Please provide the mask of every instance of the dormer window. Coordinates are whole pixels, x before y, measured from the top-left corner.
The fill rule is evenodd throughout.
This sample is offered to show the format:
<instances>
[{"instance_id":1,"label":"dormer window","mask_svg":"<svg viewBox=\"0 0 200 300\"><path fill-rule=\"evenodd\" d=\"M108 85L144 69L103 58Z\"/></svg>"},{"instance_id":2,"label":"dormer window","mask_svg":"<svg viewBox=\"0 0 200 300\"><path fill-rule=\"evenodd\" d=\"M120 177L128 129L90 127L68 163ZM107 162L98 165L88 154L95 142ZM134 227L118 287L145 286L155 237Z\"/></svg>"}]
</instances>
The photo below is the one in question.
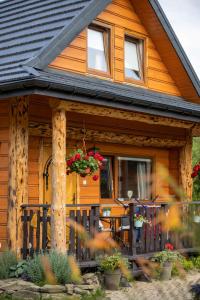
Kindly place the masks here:
<instances>
[{"instance_id":1,"label":"dormer window","mask_svg":"<svg viewBox=\"0 0 200 300\"><path fill-rule=\"evenodd\" d=\"M109 43L110 38L109 35L109 29L94 25L93 25L88 28L88 68L91 70L99 71L105 73L110 73L109 58L109 54L110 50Z\"/></svg>"},{"instance_id":2,"label":"dormer window","mask_svg":"<svg viewBox=\"0 0 200 300\"><path fill-rule=\"evenodd\" d=\"M139 81L143 80L143 65L144 61L143 56L143 42L144 41L125 36L125 77L128 79Z\"/></svg>"}]
</instances>

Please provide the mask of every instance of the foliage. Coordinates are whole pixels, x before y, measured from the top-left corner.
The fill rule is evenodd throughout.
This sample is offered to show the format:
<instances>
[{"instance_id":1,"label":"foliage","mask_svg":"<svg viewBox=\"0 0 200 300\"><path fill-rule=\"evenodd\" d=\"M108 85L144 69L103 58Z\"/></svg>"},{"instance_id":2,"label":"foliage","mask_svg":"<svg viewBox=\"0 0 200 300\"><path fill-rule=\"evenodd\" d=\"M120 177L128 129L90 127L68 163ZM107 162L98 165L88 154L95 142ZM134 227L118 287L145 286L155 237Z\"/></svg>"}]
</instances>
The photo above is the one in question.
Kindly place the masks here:
<instances>
[{"instance_id":1,"label":"foliage","mask_svg":"<svg viewBox=\"0 0 200 300\"><path fill-rule=\"evenodd\" d=\"M196 256L198 257L192 257L191 260L195 269L200 270L200 256Z\"/></svg>"},{"instance_id":2,"label":"foliage","mask_svg":"<svg viewBox=\"0 0 200 300\"><path fill-rule=\"evenodd\" d=\"M81 297L81 300L99 300L103 299L102 300L106 298L105 295L106 297L105 291L101 290L102 289L97 289L96 291L88 295L86 294Z\"/></svg>"},{"instance_id":3,"label":"foliage","mask_svg":"<svg viewBox=\"0 0 200 300\"><path fill-rule=\"evenodd\" d=\"M135 216L133 217L134 221L138 221L146 223L150 223L149 222L143 215L137 213L133 215Z\"/></svg>"},{"instance_id":4,"label":"foliage","mask_svg":"<svg viewBox=\"0 0 200 300\"><path fill-rule=\"evenodd\" d=\"M35 255L33 258L28 260L26 272L28 277L30 280L32 282L38 285L42 285L45 284L45 275L42 263L41 256L43 255Z\"/></svg>"},{"instance_id":5,"label":"foliage","mask_svg":"<svg viewBox=\"0 0 200 300\"><path fill-rule=\"evenodd\" d=\"M18 264L10 267L10 271L9 275L10 277L14 277L18 278L22 276L22 275L26 273L27 267L27 262L25 261L21 261L17 263Z\"/></svg>"},{"instance_id":6,"label":"foliage","mask_svg":"<svg viewBox=\"0 0 200 300\"><path fill-rule=\"evenodd\" d=\"M9 278L10 274L10 267L17 264L17 258L15 254L13 252L9 251L5 251L5 252L0 253L0 279L5 279Z\"/></svg>"},{"instance_id":7,"label":"foliage","mask_svg":"<svg viewBox=\"0 0 200 300\"><path fill-rule=\"evenodd\" d=\"M68 258L66 255L59 253L55 251L51 251L50 253L43 255L44 254L36 255L32 258L34 259L29 259L27 264L26 271L27 275L30 280L31 281L38 285L42 285L46 283L47 282L48 283L49 274L46 274L47 271L52 274L52 275L55 279L55 283L62 284L70 283L71 281L71 272L70 267L68 262ZM47 269L49 268L50 270Z\"/></svg>"},{"instance_id":8,"label":"foliage","mask_svg":"<svg viewBox=\"0 0 200 300\"><path fill-rule=\"evenodd\" d=\"M112 272L118 269L122 269L123 266L127 267L127 269L129 264L127 259L123 257L122 257L121 253L120 253L117 252L112 255L108 255L103 258L100 263L100 270L103 271L110 271Z\"/></svg>"},{"instance_id":9,"label":"foliage","mask_svg":"<svg viewBox=\"0 0 200 300\"><path fill-rule=\"evenodd\" d=\"M157 253L152 257L152 261L157 262L161 264L165 263L166 262L173 262L180 259L180 255L179 253L175 251L171 251L166 249L167 250L160 251L162 252Z\"/></svg>"},{"instance_id":10,"label":"foliage","mask_svg":"<svg viewBox=\"0 0 200 300\"><path fill-rule=\"evenodd\" d=\"M9 294L3 295L5 294L1 295L0 296L0 300L11 300L12 299L12 295L7 295Z\"/></svg>"},{"instance_id":11,"label":"foliage","mask_svg":"<svg viewBox=\"0 0 200 300\"><path fill-rule=\"evenodd\" d=\"M78 174L82 177L90 176L92 175L102 166L102 162L104 158L97 152L90 151L87 153L80 149L78 149L70 154L67 158L67 172L68 176L69 174L74 172ZM93 178L94 181L98 180L98 176L94 175Z\"/></svg>"},{"instance_id":12,"label":"foliage","mask_svg":"<svg viewBox=\"0 0 200 300\"><path fill-rule=\"evenodd\" d=\"M199 163L200 159L200 137L195 137L197 138L193 138L193 166L197 165ZM200 181L198 176L194 178L193 183L193 200L200 200Z\"/></svg>"},{"instance_id":13,"label":"foliage","mask_svg":"<svg viewBox=\"0 0 200 300\"><path fill-rule=\"evenodd\" d=\"M63 284L70 283L71 279L71 272L67 257L66 255L59 253L55 251L51 251L48 256L50 265L53 273L55 276L56 280L59 284Z\"/></svg>"},{"instance_id":14,"label":"foliage","mask_svg":"<svg viewBox=\"0 0 200 300\"><path fill-rule=\"evenodd\" d=\"M194 269L194 265L192 260L191 259L187 259L184 257L183 257L180 262L181 262L181 264L184 270L187 272L193 269Z\"/></svg>"}]
</instances>

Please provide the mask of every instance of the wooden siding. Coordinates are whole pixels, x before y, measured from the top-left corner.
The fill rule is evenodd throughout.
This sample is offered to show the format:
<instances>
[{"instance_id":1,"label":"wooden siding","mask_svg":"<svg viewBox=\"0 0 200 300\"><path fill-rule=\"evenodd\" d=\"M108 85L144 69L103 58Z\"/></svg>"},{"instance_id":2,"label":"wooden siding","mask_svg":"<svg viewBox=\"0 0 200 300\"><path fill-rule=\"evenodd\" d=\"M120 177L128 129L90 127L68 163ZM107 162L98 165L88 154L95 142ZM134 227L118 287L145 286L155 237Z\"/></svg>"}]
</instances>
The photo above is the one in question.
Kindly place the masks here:
<instances>
[{"instance_id":1,"label":"wooden siding","mask_svg":"<svg viewBox=\"0 0 200 300\"><path fill-rule=\"evenodd\" d=\"M113 40L113 49L111 57L113 58L112 69L113 67L111 79L119 83L125 83L124 72L124 35L127 33L139 38L143 38L145 41L145 82L143 86L152 90L169 94L180 96L180 92L173 79L170 75L150 36L137 15L132 5L130 0L114 0L97 18L96 20L106 24L110 25L112 29L111 32ZM87 65L87 30L84 30L50 65L50 67L64 71L69 71L84 74L88 74ZM139 84L136 80L134 84Z\"/></svg>"},{"instance_id":2,"label":"wooden siding","mask_svg":"<svg viewBox=\"0 0 200 300\"><path fill-rule=\"evenodd\" d=\"M1 101L0 106L0 120L1 118L0 127L0 239L1 247L4 248L7 246L7 213L8 201L7 203L8 195L8 159L9 137L9 106L7 101Z\"/></svg>"}]
</instances>

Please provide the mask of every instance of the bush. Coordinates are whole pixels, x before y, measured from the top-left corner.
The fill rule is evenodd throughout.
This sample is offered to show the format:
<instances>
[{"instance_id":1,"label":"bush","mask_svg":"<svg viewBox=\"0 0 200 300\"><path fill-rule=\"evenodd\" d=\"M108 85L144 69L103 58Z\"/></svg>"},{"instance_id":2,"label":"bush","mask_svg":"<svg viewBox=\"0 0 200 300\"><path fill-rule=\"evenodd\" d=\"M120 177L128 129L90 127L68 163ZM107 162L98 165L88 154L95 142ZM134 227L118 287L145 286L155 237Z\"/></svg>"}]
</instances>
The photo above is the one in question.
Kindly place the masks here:
<instances>
[{"instance_id":1,"label":"bush","mask_svg":"<svg viewBox=\"0 0 200 300\"><path fill-rule=\"evenodd\" d=\"M11 251L8 251L0 253L0 279L6 279L10 277L10 267L14 266L12 265L17 265L17 259L16 255L12 252Z\"/></svg>"},{"instance_id":2,"label":"bush","mask_svg":"<svg viewBox=\"0 0 200 300\"><path fill-rule=\"evenodd\" d=\"M192 261L192 260L184 258L181 260L181 264L183 267L183 269L187 272L193 269L194 269L194 265Z\"/></svg>"},{"instance_id":3,"label":"bush","mask_svg":"<svg viewBox=\"0 0 200 300\"><path fill-rule=\"evenodd\" d=\"M44 262L42 258L43 258L47 261L52 272L53 276L55 276L55 282L61 284L71 283L71 272L67 257L66 255L59 253L55 251L51 251L49 254L45 254L35 255L34 258L29 260L26 269L27 276L29 280L38 285L42 285L46 283L49 283L47 281L48 276L44 273L49 271L44 269L46 268L45 267Z\"/></svg>"},{"instance_id":4,"label":"bush","mask_svg":"<svg viewBox=\"0 0 200 300\"><path fill-rule=\"evenodd\" d=\"M20 277L24 277L22 276L26 273L27 265L27 261L21 260L23 261L20 261L16 264L18 265L11 266L10 269L10 274L9 274L11 278L14 277L18 278Z\"/></svg>"},{"instance_id":5,"label":"bush","mask_svg":"<svg viewBox=\"0 0 200 300\"><path fill-rule=\"evenodd\" d=\"M42 285L45 284L45 276L44 269L42 264L41 257L43 255L36 255L32 258L34 259L29 259L27 265L26 271L27 277L30 281L38 285Z\"/></svg>"},{"instance_id":6,"label":"bush","mask_svg":"<svg viewBox=\"0 0 200 300\"><path fill-rule=\"evenodd\" d=\"M198 257L192 257L191 260L193 264L194 268L197 268L195 269L200 270L200 256L196 256Z\"/></svg>"},{"instance_id":7,"label":"bush","mask_svg":"<svg viewBox=\"0 0 200 300\"><path fill-rule=\"evenodd\" d=\"M48 256L50 264L52 271L55 276L56 280L59 284L63 284L70 283L71 279L71 272L67 257L66 255L58 253L55 251L51 251Z\"/></svg>"}]
</instances>

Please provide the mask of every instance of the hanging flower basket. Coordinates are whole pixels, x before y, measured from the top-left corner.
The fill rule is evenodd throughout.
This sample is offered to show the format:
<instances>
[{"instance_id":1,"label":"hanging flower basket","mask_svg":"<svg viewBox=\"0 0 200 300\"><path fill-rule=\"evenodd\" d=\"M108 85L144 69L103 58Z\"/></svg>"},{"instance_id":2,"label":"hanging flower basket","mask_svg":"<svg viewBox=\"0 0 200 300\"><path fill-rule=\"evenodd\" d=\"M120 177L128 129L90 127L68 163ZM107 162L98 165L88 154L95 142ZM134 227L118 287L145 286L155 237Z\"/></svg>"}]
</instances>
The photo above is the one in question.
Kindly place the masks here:
<instances>
[{"instance_id":1,"label":"hanging flower basket","mask_svg":"<svg viewBox=\"0 0 200 300\"><path fill-rule=\"evenodd\" d=\"M102 165L103 157L100 153L92 151L87 152L82 150L83 149L78 149L74 151L67 157L67 175L68 175L74 172L80 175L81 177L92 176L93 180L96 181L98 180L99 176L93 174L96 172L100 169Z\"/></svg>"}]
</instances>

